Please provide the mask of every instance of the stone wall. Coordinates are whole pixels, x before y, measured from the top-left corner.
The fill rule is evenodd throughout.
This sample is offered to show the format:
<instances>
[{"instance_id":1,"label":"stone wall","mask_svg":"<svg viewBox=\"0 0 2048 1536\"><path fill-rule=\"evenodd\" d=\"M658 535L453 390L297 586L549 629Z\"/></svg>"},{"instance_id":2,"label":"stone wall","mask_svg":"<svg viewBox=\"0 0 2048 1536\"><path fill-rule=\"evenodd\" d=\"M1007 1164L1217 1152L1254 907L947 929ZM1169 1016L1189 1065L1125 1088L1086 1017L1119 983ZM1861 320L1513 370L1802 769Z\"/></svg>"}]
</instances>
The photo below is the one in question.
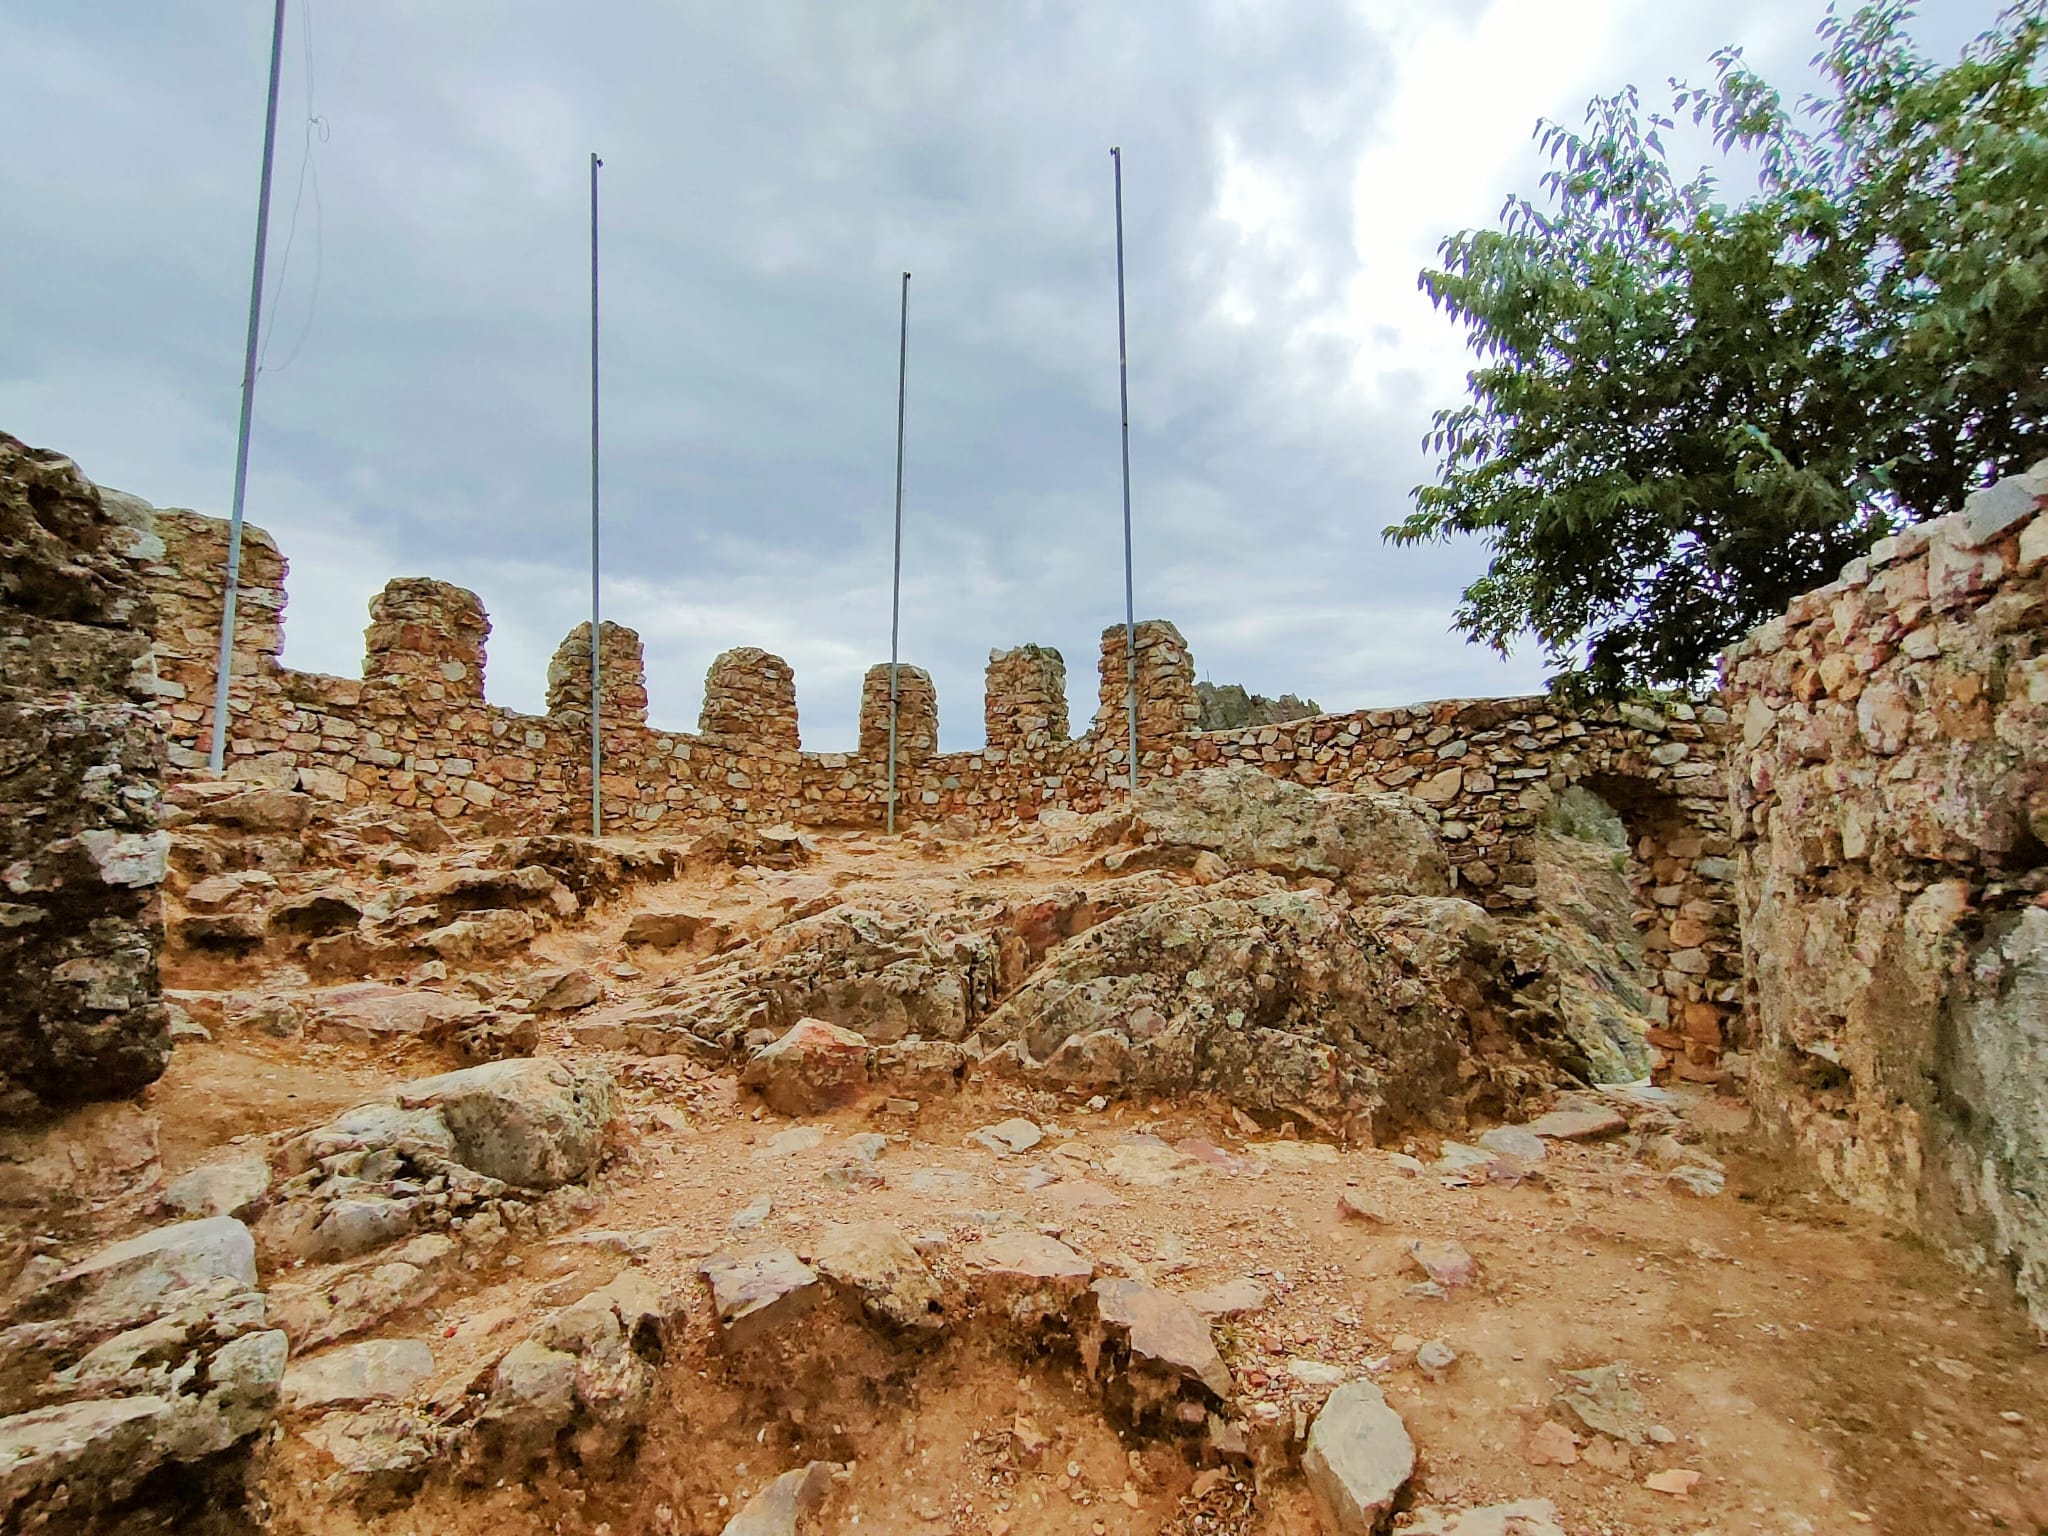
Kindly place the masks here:
<instances>
[{"instance_id":1,"label":"stone wall","mask_svg":"<svg viewBox=\"0 0 2048 1536\"><path fill-rule=\"evenodd\" d=\"M1241 761L1304 784L1411 793L1440 826L1465 893L1493 908L1533 902L1532 836L1552 798L1567 785L1587 781L1621 810L1633 837L1639 925L1664 979L1660 1041L1680 1070L1710 1076L1719 1058L1724 1022L1739 1006L1739 945L1733 930L1726 795L1718 767L1723 714L1677 701L1573 717L1545 698L1445 702L1201 733L1192 654L1173 624L1151 619L1137 625L1141 777ZM480 829L583 828L588 818L588 626L566 639L549 671L548 714L528 717L485 703L481 694L488 621L473 593L416 577L393 582L373 603L362 681L298 674L277 665L284 565L267 537L253 531L246 579L259 586L235 665L236 697L246 705L230 736L231 775L292 780L340 802L419 808ZM650 831L714 817L763 824L879 826L886 801L887 666L864 678L859 743L851 754L802 751L794 676L785 661L751 646L722 653L708 671L699 733L649 730L637 635L609 623L604 629L604 817L607 831ZM1065 662L1056 650L1030 644L990 653L981 749L937 751L938 703L927 673L903 666L899 684L899 814L912 825L956 817L981 825L1032 817L1046 807L1091 812L1120 798L1127 775L1125 630L1117 624L1102 633L1097 717L1086 734L1069 738ZM212 641L198 617L217 600L217 524L188 512L159 513L168 556L155 573L167 618L160 631L173 764L187 771L203 765Z\"/></svg>"},{"instance_id":2,"label":"stone wall","mask_svg":"<svg viewBox=\"0 0 2048 1536\"><path fill-rule=\"evenodd\" d=\"M1750 1018L1758 1041L1754 1098L1761 1126L1806 1157L1841 1196L2012 1274L2039 1320L2048 1325L2048 597L2048 464L1972 496L1962 512L1882 541L1831 585L1803 596L1723 658L1727 703L1739 732L1731 775Z\"/></svg>"},{"instance_id":3,"label":"stone wall","mask_svg":"<svg viewBox=\"0 0 2048 1536\"><path fill-rule=\"evenodd\" d=\"M156 617L133 556L156 553L149 534L122 519L128 499L102 494L68 460L0 433L0 1119L16 1119L53 1106L132 1093L162 1073L171 1045L155 965L163 927L158 890L166 869L167 839L155 826L163 747L153 703L150 645Z\"/></svg>"}]
</instances>

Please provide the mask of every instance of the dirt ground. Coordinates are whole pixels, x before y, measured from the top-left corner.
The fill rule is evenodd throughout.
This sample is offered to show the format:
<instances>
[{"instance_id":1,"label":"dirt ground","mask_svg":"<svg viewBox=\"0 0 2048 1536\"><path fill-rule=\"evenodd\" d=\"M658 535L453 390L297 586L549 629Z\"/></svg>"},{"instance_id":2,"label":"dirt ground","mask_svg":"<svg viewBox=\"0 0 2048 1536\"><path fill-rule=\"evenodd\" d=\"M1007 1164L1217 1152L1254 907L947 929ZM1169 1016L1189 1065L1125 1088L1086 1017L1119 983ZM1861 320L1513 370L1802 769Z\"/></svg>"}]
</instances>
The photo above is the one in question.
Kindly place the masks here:
<instances>
[{"instance_id":1,"label":"dirt ground","mask_svg":"<svg viewBox=\"0 0 2048 1536\"><path fill-rule=\"evenodd\" d=\"M1471 1181L1439 1170L1433 1139L1377 1149L1298 1140L1213 1104L1082 1101L1013 1084L978 1082L905 1111L882 1097L803 1122L770 1114L724 1068L692 1058L606 1053L622 1087L626 1124L591 1220L560 1237L470 1254L458 1279L383 1331L427 1340L437 1359L422 1411L454 1403L535 1318L633 1265L691 1300L690 1320L662 1363L661 1403L626 1474L590 1479L563 1465L527 1482L478 1487L436 1477L410 1502L378 1512L334 1496L320 1455L288 1421L261 1477L273 1529L313 1533L713 1533L772 1476L815 1457L846 1463L817 1528L860 1533L1251 1533L1308 1536L1319 1528L1291 1453L1313 1410L1315 1363L1379 1381L1417 1444L1413 1504L1457 1508L1545 1496L1570 1535L2048 1531L2048 1356L2001 1281L1963 1273L1749 1155L1743 1106L1700 1089L1677 1090L1685 1132L1726 1164L1727 1191L1700 1199L1671 1186L1630 1137L1560 1143L1520 1182ZM1255 1281L1265 1304L1214 1325L1240 1415L1258 1430L1252 1459L1214 1462L1193 1438L1142 1436L1112 1416L1073 1354L957 1319L921 1348L887 1342L847 1318L820 1314L746 1357L722 1350L697 1262L717 1250L785 1246L804 1254L829 1221L887 1221L915 1240L953 1295L965 1296L977 1244L1008 1228L1053 1234L1112 1273L1185 1294ZM1012 894L1090 877L1081 856L984 841L923 853L915 843L829 836L803 871L722 870L637 889L584 925L546 933L519 963L591 966L615 996L640 995L702 963L702 956L623 951L619 936L633 912L689 905L749 936L816 901L882 892ZM295 1130L449 1062L426 1046L323 1043L229 1026L181 1049L141 1106L155 1120L163 1178ZM1546 1423L1574 1424L1553 1405L1565 1371L1627 1362L1655 1429L1636 1448L1580 1428L1569 1466L1532 1462L1530 1438ZM174 955L167 987L291 995L304 977ZM1414 1239L1454 1239L1478 1262L1471 1283L1419 1296ZM967 1133L1014 1115L1032 1119L1046 1139L1022 1155L990 1151ZM146 1190L100 1203L89 1225L113 1233L147 1210ZM1424 1341L1446 1343L1458 1358L1431 1377L1413 1359ZM1688 1494L1655 1491L1645 1480L1676 1469L1700 1474ZM565 1024L549 1024L540 1049L588 1053ZM870 1166L847 1143L874 1131L889 1139Z\"/></svg>"}]
</instances>

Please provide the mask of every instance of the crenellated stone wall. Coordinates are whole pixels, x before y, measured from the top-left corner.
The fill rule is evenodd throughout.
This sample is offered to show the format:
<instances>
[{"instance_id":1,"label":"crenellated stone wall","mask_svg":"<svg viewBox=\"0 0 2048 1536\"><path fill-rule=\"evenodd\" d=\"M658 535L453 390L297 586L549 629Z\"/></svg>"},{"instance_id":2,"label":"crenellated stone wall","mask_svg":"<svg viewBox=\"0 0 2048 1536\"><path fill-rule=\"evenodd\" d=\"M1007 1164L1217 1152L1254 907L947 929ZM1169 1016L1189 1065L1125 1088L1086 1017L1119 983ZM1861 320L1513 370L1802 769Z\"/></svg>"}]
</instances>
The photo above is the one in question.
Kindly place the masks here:
<instances>
[{"instance_id":1,"label":"crenellated stone wall","mask_svg":"<svg viewBox=\"0 0 2048 1536\"><path fill-rule=\"evenodd\" d=\"M160 1076L171 1045L156 969L163 925L159 889L167 868L168 839L155 825L164 758L149 657L156 618L136 560L156 553L143 506L97 488L68 460L0 433L0 1120L14 1120L62 1105L131 1094Z\"/></svg>"},{"instance_id":2,"label":"crenellated stone wall","mask_svg":"<svg viewBox=\"0 0 2048 1536\"><path fill-rule=\"evenodd\" d=\"M930 675L922 669L900 663L896 668L898 766L920 763L938 753L938 720L936 691ZM886 662L870 668L863 681L859 719L857 756L868 761L886 762L889 751L891 668Z\"/></svg>"},{"instance_id":3,"label":"crenellated stone wall","mask_svg":"<svg viewBox=\"0 0 2048 1536\"><path fill-rule=\"evenodd\" d=\"M1007 650L991 650L987 667L984 714L986 743L989 752L1039 752L1069 738L1069 722L1065 664L1059 650L1030 644Z\"/></svg>"},{"instance_id":4,"label":"crenellated stone wall","mask_svg":"<svg viewBox=\"0 0 2048 1536\"><path fill-rule=\"evenodd\" d=\"M1724 657L1724 689L1740 737L1730 751L1748 1010L1755 1039L1754 1102L1763 1129L1807 1158L1838 1195L2012 1275L2041 1323L2048 1326L2048 509L2048 464L1973 495L1961 512L1883 540L1832 584L1801 597Z\"/></svg>"},{"instance_id":5,"label":"crenellated stone wall","mask_svg":"<svg viewBox=\"0 0 2048 1536\"><path fill-rule=\"evenodd\" d=\"M1620 809L1634 839L1632 872L1642 899L1637 923L1663 978L1659 1042L1679 1071L1710 1077L1717 1069L1726 1022L1739 1011L1739 944L1734 932L1719 709L1673 701L1574 717L1546 698L1445 702L1201 733L1191 652L1173 624L1150 619L1137 625L1141 777L1149 778L1239 760L1309 785L1409 792L1436 818L1464 890L1490 908L1520 908L1534 901L1533 836L1548 806L1564 787L1585 781ZM229 745L232 775L296 783L337 801L421 809L484 829L581 828L589 817L588 626L572 631L550 666L547 714L529 717L486 703L481 694L488 620L474 595L440 582L402 578L374 600L362 681L299 674L278 666L284 564L267 536L251 531L264 560L244 563L258 615L236 660L237 716ZM878 826L886 804L887 666L864 677L859 744L851 754L802 750L794 675L785 661L752 646L725 652L709 668L698 734L648 729L639 640L631 630L608 623L603 630L604 820L608 832L652 830L712 818L759 823ZM936 694L922 669L900 668L898 814L912 824L956 817L984 825L1033 817L1048 807L1090 812L1120 799L1127 776L1125 629L1116 624L1102 633L1097 717L1085 735L1069 738L1064 662L1057 650L1029 645L991 652L984 709L988 744L972 751L938 752ZM203 765L212 640L202 621L218 525L189 513L162 512L168 559L154 574L168 617L160 632L164 670L184 692L165 698L173 764L187 772Z\"/></svg>"}]
</instances>

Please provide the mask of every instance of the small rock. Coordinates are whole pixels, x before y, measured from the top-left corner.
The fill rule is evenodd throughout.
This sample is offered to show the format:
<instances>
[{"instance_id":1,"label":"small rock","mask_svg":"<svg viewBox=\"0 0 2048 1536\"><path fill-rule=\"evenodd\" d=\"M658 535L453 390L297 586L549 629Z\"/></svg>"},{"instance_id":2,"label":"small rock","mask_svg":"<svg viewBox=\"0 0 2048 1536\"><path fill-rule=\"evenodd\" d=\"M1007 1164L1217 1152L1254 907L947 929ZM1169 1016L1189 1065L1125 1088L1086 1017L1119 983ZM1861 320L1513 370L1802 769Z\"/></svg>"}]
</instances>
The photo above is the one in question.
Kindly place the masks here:
<instances>
[{"instance_id":1,"label":"small rock","mask_svg":"<svg viewBox=\"0 0 2048 1536\"><path fill-rule=\"evenodd\" d=\"M1423 1239L1410 1242L1408 1251L1415 1263L1439 1286L1453 1288L1469 1284L1475 1276L1476 1262L1466 1249L1454 1240Z\"/></svg>"},{"instance_id":2,"label":"small rock","mask_svg":"<svg viewBox=\"0 0 2048 1536\"><path fill-rule=\"evenodd\" d=\"M601 1000L603 994L601 984L588 969L576 968L564 972L543 974L534 979L533 1008L543 1012L568 1012L583 1009Z\"/></svg>"},{"instance_id":3,"label":"small rock","mask_svg":"<svg viewBox=\"0 0 2048 1536\"><path fill-rule=\"evenodd\" d=\"M744 1233L758 1228L772 1212L773 1206L772 1198L765 1194L753 1200L732 1217L731 1229L736 1233Z\"/></svg>"},{"instance_id":4,"label":"small rock","mask_svg":"<svg viewBox=\"0 0 2048 1536\"><path fill-rule=\"evenodd\" d=\"M1643 1443L1648 1421L1643 1401L1634 1388L1632 1371L1626 1362L1615 1362L1598 1368L1562 1372L1566 1385L1556 1396L1555 1402L1575 1415L1587 1428L1634 1445Z\"/></svg>"},{"instance_id":5,"label":"small rock","mask_svg":"<svg viewBox=\"0 0 2048 1536\"><path fill-rule=\"evenodd\" d=\"M1566 1426L1554 1420L1545 1420L1530 1436L1524 1448L1524 1457L1530 1464L1539 1466L1548 1465L1568 1466L1577 1463L1579 1459L1577 1440Z\"/></svg>"},{"instance_id":6,"label":"small rock","mask_svg":"<svg viewBox=\"0 0 2048 1536\"><path fill-rule=\"evenodd\" d=\"M1668 1469L1648 1475L1644 1480L1644 1486L1651 1490L1681 1498L1688 1497L1702 1479L1702 1474L1697 1471L1688 1469Z\"/></svg>"},{"instance_id":7,"label":"small rock","mask_svg":"<svg viewBox=\"0 0 2048 1536\"><path fill-rule=\"evenodd\" d=\"M1514 1158L1525 1163L1537 1163L1544 1159L1546 1151L1542 1138L1529 1128L1518 1126L1498 1126L1489 1129L1478 1138L1478 1147L1493 1153Z\"/></svg>"},{"instance_id":8,"label":"small rock","mask_svg":"<svg viewBox=\"0 0 2048 1536\"><path fill-rule=\"evenodd\" d=\"M1128 1280L1106 1279L1093 1283L1099 1319L1106 1329L1127 1339L1133 1371L1144 1369L1174 1381L1197 1382L1219 1398L1229 1396L1231 1377L1215 1347L1206 1320L1181 1298Z\"/></svg>"},{"instance_id":9,"label":"small rock","mask_svg":"<svg viewBox=\"0 0 2048 1536\"><path fill-rule=\"evenodd\" d=\"M940 1286L910 1241L894 1228L882 1223L832 1223L818 1241L811 1262L830 1282L856 1292L865 1311L888 1324L905 1329L928 1330L944 1326L944 1308Z\"/></svg>"},{"instance_id":10,"label":"small rock","mask_svg":"<svg viewBox=\"0 0 2048 1536\"><path fill-rule=\"evenodd\" d=\"M1597 1140L1622 1134L1627 1130L1628 1122L1622 1114L1610 1108L1598 1107L1583 1109L1562 1109L1549 1112L1529 1123L1528 1129L1539 1137L1555 1140L1580 1141Z\"/></svg>"},{"instance_id":11,"label":"small rock","mask_svg":"<svg viewBox=\"0 0 2048 1536\"><path fill-rule=\"evenodd\" d=\"M1620 1441L1596 1436L1585 1446L1581 1458L1587 1466L1616 1477L1628 1477L1632 1472L1633 1458L1627 1445Z\"/></svg>"},{"instance_id":12,"label":"small rock","mask_svg":"<svg viewBox=\"0 0 2048 1536\"><path fill-rule=\"evenodd\" d=\"M1296 1381L1307 1387L1338 1387L1350 1378L1351 1372L1342 1366L1310 1358L1293 1358L1284 1363L1285 1372Z\"/></svg>"},{"instance_id":13,"label":"small rock","mask_svg":"<svg viewBox=\"0 0 2048 1536\"><path fill-rule=\"evenodd\" d=\"M1725 1177L1720 1171L1702 1166L1687 1164L1673 1169L1667 1176L1667 1184L1683 1193L1701 1198L1710 1198L1721 1194L1725 1188Z\"/></svg>"},{"instance_id":14,"label":"small rock","mask_svg":"<svg viewBox=\"0 0 2048 1536\"><path fill-rule=\"evenodd\" d=\"M1415 1365L1433 1381L1440 1380L1460 1358L1457 1352L1442 1340L1430 1340L1420 1345L1415 1355Z\"/></svg>"},{"instance_id":15,"label":"small rock","mask_svg":"<svg viewBox=\"0 0 2048 1536\"><path fill-rule=\"evenodd\" d=\"M164 1208L188 1217L244 1216L265 1197L272 1178L268 1164L260 1157L250 1157L226 1163L204 1165L192 1169L171 1182L163 1193Z\"/></svg>"},{"instance_id":16,"label":"small rock","mask_svg":"<svg viewBox=\"0 0 2048 1536\"><path fill-rule=\"evenodd\" d=\"M822 1145L825 1139L824 1129L813 1125L798 1125L789 1127L775 1134L753 1154L754 1161L762 1161L784 1158L813 1150Z\"/></svg>"},{"instance_id":17,"label":"small rock","mask_svg":"<svg viewBox=\"0 0 2048 1536\"><path fill-rule=\"evenodd\" d=\"M1648 1439L1653 1443L1661 1445L1670 1445L1676 1443L1678 1436L1667 1427L1660 1424L1652 1424L1646 1432Z\"/></svg>"},{"instance_id":18,"label":"small rock","mask_svg":"<svg viewBox=\"0 0 2048 1536\"><path fill-rule=\"evenodd\" d=\"M433 1374L434 1360L428 1344L416 1339L376 1339L335 1349L292 1364L284 1376L280 1393L285 1405L303 1411L360 1406L403 1399Z\"/></svg>"},{"instance_id":19,"label":"small rock","mask_svg":"<svg viewBox=\"0 0 2048 1536\"><path fill-rule=\"evenodd\" d=\"M1335 1536L1373 1536L1382 1529L1414 1471L1415 1448L1399 1415L1387 1404L1380 1388L1364 1380L1352 1380L1334 1390L1314 1421L1302 1459L1303 1472L1326 1531Z\"/></svg>"},{"instance_id":20,"label":"small rock","mask_svg":"<svg viewBox=\"0 0 2048 1536\"><path fill-rule=\"evenodd\" d=\"M795 1536L800 1519L820 1505L834 1476L842 1469L839 1464L815 1460L804 1467L780 1475L759 1492L723 1527L722 1536Z\"/></svg>"},{"instance_id":21,"label":"small rock","mask_svg":"<svg viewBox=\"0 0 2048 1536\"><path fill-rule=\"evenodd\" d=\"M1559 1521L1556 1507L1550 1499L1532 1498L1453 1513L1427 1509L1417 1510L1410 1523L1402 1528L1402 1536L1567 1536Z\"/></svg>"},{"instance_id":22,"label":"small rock","mask_svg":"<svg viewBox=\"0 0 2048 1536\"><path fill-rule=\"evenodd\" d=\"M1240 1277L1217 1286L1185 1293L1182 1299L1197 1312L1206 1317L1232 1319L1262 1310L1268 1303L1267 1291L1254 1280Z\"/></svg>"},{"instance_id":23,"label":"small rock","mask_svg":"<svg viewBox=\"0 0 2048 1536\"><path fill-rule=\"evenodd\" d=\"M1337 1203L1340 1219L1356 1221L1372 1225L1383 1225L1386 1220L1385 1214L1373 1203L1354 1191L1347 1190L1339 1194Z\"/></svg>"},{"instance_id":24,"label":"small rock","mask_svg":"<svg viewBox=\"0 0 2048 1536\"><path fill-rule=\"evenodd\" d=\"M741 1084L756 1089L773 1110L788 1116L811 1115L858 1097L868 1083L868 1041L856 1031L816 1019L802 1019L779 1037L755 1052L741 1073Z\"/></svg>"},{"instance_id":25,"label":"small rock","mask_svg":"<svg viewBox=\"0 0 2048 1536\"><path fill-rule=\"evenodd\" d=\"M1043 1140L1043 1130L1032 1121L1018 1116L1007 1120L981 1128L969 1134L967 1139L999 1154L1018 1154L1031 1150Z\"/></svg>"},{"instance_id":26,"label":"small rock","mask_svg":"<svg viewBox=\"0 0 2048 1536\"><path fill-rule=\"evenodd\" d=\"M746 1256L714 1255L699 1265L699 1272L709 1284L721 1331L728 1345L740 1347L793 1320L819 1299L819 1276L786 1248Z\"/></svg>"}]
</instances>

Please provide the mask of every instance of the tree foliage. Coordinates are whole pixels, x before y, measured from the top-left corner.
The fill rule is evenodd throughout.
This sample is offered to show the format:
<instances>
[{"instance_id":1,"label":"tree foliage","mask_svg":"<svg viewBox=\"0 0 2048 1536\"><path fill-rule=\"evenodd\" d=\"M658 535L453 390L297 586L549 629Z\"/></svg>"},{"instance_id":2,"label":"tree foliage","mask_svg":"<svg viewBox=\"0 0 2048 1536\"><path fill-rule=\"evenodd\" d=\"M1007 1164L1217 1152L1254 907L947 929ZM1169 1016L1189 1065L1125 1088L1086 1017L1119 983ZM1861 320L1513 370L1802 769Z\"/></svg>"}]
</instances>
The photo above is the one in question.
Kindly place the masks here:
<instances>
[{"instance_id":1,"label":"tree foliage","mask_svg":"<svg viewBox=\"0 0 2048 1536\"><path fill-rule=\"evenodd\" d=\"M1538 201L1511 198L1498 228L1453 235L1420 285L1465 328L1477 358L1464 405L1437 412L1425 446L1439 458L1438 483L1417 488L1415 512L1385 533L1398 544L1475 533L1490 546L1490 568L1464 591L1456 626L1504 654L1532 634L1569 688L1596 692L1700 682L1720 649L1901 523L1953 511L1970 489L2048 453L2048 0L2025 0L1946 67L1917 52L1902 0L1882 0L1819 26L1822 90L1792 108L1730 48L1715 55L1715 84L1696 90L1674 80L1671 112L1645 111L1635 88L1592 101L1579 133L1545 120L1536 135L1550 162ZM1755 172L1755 188L1739 202L1723 201L1712 173L1674 176L1664 139L1685 118L1710 131L1720 153Z\"/></svg>"}]
</instances>

